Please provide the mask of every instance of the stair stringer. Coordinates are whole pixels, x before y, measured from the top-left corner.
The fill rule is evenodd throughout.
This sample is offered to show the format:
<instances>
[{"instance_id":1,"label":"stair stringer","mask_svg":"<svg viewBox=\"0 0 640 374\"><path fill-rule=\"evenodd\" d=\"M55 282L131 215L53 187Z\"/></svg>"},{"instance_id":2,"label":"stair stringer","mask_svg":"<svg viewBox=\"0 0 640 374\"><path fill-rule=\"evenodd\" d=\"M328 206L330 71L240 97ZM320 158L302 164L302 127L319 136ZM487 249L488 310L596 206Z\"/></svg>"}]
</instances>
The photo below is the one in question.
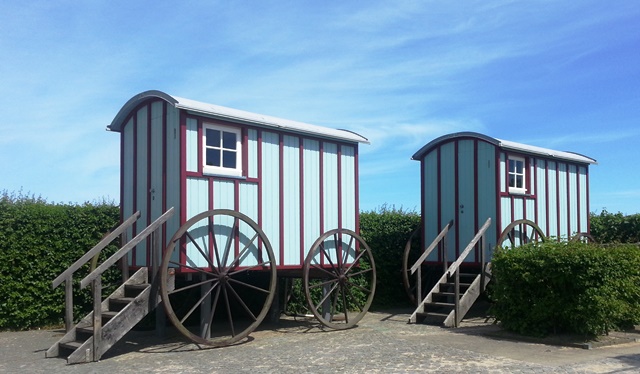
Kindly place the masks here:
<instances>
[{"instance_id":1,"label":"stair stringer","mask_svg":"<svg viewBox=\"0 0 640 374\"><path fill-rule=\"evenodd\" d=\"M486 288L491 279L490 264L489 262L484 271L485 275L484 290L482 283L482 275L480 274L476 276L476 277L469 287L459 300L459 311L457 321L456 320L456 316L455 309L451 311L443 323L445 327L457 327L461 321L471 308L480 295Z\"/></svg>"},{"instance_id":2,"label":"stair stringer","mask_svg":"<svg viewBox=\"0 0 640 374\"><path fill-rule=\"evenodd\" d=\"M69 343L76 341L78 327L93 329L93 311L84 317L71 329L45 352L45 357L58 357L60 354L60 344ZM108 297L102 301L101 306L102 311L108 311L110 299L114 298L125 297L125 285L143 284L148 283L148 268L144 267L137 271L125 282L120 286ZM89 337L75 350L67 357L67 364L88 362L92 361L93 353L93 337ZM136 304L135 301L125 307L115 316L103 325L103 339L105 336L105 331L110 331L111 336L115 335L109 330L114 328L110 326L114 320L121 319L120 315L126 313L131 313L124 310L130 309L131 304ZM136 299L146 293L144 297L148 301L151 287L150 285L136 297ZM101 349L101 355L116 342L112 342L106 349ZM135 323L117 338L119 339L135 325ZM107 343L103 340L103 348ZM155 301L159 301L159 296ZM111 342L111 339L106 340Z\"/></svg>"}]
</instances>

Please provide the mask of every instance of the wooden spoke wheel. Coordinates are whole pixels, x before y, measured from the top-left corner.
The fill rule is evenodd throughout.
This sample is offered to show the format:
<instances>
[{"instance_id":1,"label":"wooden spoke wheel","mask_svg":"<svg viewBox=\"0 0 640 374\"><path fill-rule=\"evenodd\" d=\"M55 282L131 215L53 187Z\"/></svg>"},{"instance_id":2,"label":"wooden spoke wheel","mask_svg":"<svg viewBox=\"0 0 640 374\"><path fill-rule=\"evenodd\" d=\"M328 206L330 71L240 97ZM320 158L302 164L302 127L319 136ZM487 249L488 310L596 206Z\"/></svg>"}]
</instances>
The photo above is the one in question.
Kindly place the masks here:
<instances>
[{"instance_id":1,"label":"wooden spoke wheel","mask_svg":"<svg viewBox=\"0 0 640 374\"><path fill-rule=\"evenodd\" d=\"M513 248L525 244L539 241L543 243L547 239L545 235L538 225L532 221L524 219L520 219L511 223L504 229L497 242L498 246Z\"/></svg>"},{"instance_id":2,"label":"wooden spoke wheel","mask_svg":"<svg viewBox=\"0 0 640 374\"><path fill-rule=\"evenodd\" d=\"M579 232L581 233L576 233L571 239L571 241L579 241L587 243L595 243L595 240L591 234L584 232Z\"/></svg>"},{"instance_id":3,"label":"wooden spoke wheel","mask_svg":"<svg viewBox=\"0 0 640 374\"><path fill-rule=\"evenodd\" d=\"M230 345L248 336L263 320L267 314L274 297L276 288L276 268L275 257L270 243L261 228L247 216L236 211L219 209L203 212L187 221L174 235L165 250L161 270L161 294L168 317L181 333L196 343L214 346ZM169 272L176 272L175 287L168 287Z\"/></svg>"},{"instance_id":4,"label":"wooden spoke wheel","mask_svg":"<svg viewBox=\"0 0 640 374\"><path fill-rule=\"evenodd\" d=\"M344 229L336 229L327 232L315 241L306 258L303 269L303 279L305 294L309 307L314 316L325 326L336 329L345 329L353 327L361 320L368 310L373 300L376 284L376 278L375 265L371 250L362 238L353 231Z\"/></svg>"},{"instance_id":5,"label":"wooden spoke wheel","mask_svg":"<svg viewBox=\"0 0 640 374\"><path fill-rule=\"evenodd\" d=\"M402 267L402 275L404 288L412 304L417 305L416 295L417 287L415 274L410 274L410 269L422 253L420 250L420 236L418 235L421 227L420 226L414 230L406 244L404 249ZM427 276L422 276L421 293L421 300L425 297L428 291L427 286ZM422 274L427 275L424 271Z\"/></svg>"}]
</instances>

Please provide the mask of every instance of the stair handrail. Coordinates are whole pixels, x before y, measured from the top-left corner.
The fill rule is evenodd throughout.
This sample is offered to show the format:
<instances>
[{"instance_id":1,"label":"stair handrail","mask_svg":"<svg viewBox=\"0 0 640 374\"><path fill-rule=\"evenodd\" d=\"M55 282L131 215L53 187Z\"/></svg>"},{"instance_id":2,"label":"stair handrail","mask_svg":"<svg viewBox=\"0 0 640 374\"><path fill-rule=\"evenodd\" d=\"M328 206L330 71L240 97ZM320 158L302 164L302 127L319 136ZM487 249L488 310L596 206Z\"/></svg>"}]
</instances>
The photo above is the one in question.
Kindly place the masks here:
<instances>
[{"instance_id":1,"label":"stair handrail","mask_svg":"<svg viewBox=\"0 0 640 374\"><path fill-rule=\"evenodd\" d=\"M446 235L451 227L453 226L454 222L452 219L441 231L438 235L432 242L425 250L422 255L418 258L410 269L411 274L415 273L420 267L422 263L426 258L433 250Z\"/></svg>"},{"instance_id":2,"label":"stair handrail","mask_svg":"<svg viewBox=\"0 0 640 374\"><path fill-rule=\"evenodd\" d=\"M452 264L448 267L447 274L450 276L456 272L461 264L466 258L479 240L484 236L486 231L491 223L491 218L489 217L470 242L465 249ZM484 264L481 265L484 266Z\"/></svg>"},{"instance_id":3,"label":"stair handrail","mask_svg":"<svg viewBox=\"0 0 640 374\"><path fill-rule=\"evenodd\" d=\"M445 276L455 275L454 280L454 303L455 321L454 326L458 327L461 320L460 311L460 276L459 267L469 254L479 240L482 238L481 259L481 273L483 283L482 287L484 287L484 278L482 275L484 273L485 263L485 258L484 253L486 245L485 234L491 223L491 217L489 217L470 242L465 249L451 265L445 274Z\"/></svg>"},{"instance_id":4,"label":"stair handrail","mask_svg":"<svg viewBox=\"0 0 640 374\"><path fill-rule=\"evenodd\" d=\"M93 286L93 360L98 361L102 354L101 349L102 327L102 292L101 275L111 266L123 257L128 254L131 249L144 240L150 235L152 235L151 241L157 244L158 242L155 231L170 218L174 215L174 207L172 207L159 217L106 260L88 275L81 280L80 286L81 290L90 284L94 285Z\"/></svg>"},{"instance_id":5,"label":"stair handrail","mask_svg":"<svg viewBox=\"0 0 640 374\"><path fill-rule=\"evenodd\" d=\"M454 224L454 220L451 220L441 231L432 242L425 250L419 258L418 258L410 269L410 274L413 275L417 270L416 279L416 293L415 300L417 301L421 300L422 294L422 264L430 253L431 253L447 234L449 230ZM407 245L411 245L408 242Z\"/></svg>"},{"instance_id":6,"label":"stair handrail","mask_svg":"<svg viewBox=\"0 0 640 374\"><path fill-rule=\"evenodd\" d=\"M71 265L57 277L52 282L52 289L57 288L61 283L65 282L65 329L68 333L73 325L73 293L72 288L73 280L73 274L89 261L97 255L116 238L127 230L140 216L140 211L138 211L109 233L97 244L93 248L87 252Z\"/></svg>"},{"instance_id":7,"label":"stair handrail","mask_svg":"<svg viewBox=\"0 0 640 374\"><path fill-rule=\"evenodd\" d=\"M459 293L459 272L458 270L460 265L468 255L474 247L477 242L482 238L482 250L480 254L481 256L482 268L481 272L482 278L482 289L484 289L485 282L484 277L485 267L486 233L487 230L491 223L491 218L489 217L481 228L476 234L469 244L461 254L457 260L453 262L449 268L444 273L424 299L416 298L420 300L416 309L409 318L409 323L415 323L416 321L418 312L423 311L424 304L434 291L435 293L439 288L441 283L445 282L452 274L455 274L454 297L455 326L458 327L459 321L460 320L459 315L460 300Z\"/></svg>"}]
</instances>

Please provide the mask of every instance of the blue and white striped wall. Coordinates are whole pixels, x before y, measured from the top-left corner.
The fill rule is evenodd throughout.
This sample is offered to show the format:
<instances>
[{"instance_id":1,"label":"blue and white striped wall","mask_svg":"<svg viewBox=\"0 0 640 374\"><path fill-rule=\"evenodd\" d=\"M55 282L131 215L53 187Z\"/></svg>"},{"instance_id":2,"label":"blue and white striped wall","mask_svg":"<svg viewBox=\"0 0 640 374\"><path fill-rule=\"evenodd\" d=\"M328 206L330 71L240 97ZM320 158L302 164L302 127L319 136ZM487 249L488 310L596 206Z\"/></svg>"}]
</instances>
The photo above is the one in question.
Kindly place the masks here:
<instances>
[{"instance_id":1,"label":"blue and white striped wall","mask_svg":"<svg viewBox=\"0 0 640 374\"><path fill-rule=\"evenodd\" d=\"M334 228L344 228L358 231L358 143L327 138L317 135L276 130L212 118L175 107L165 100L156 98L143 101L132 109L119 130L121 134L121 209L124 220L139 209L143 215L128 233L129 239L172 206L178 213L167 224L162 236L165 244L185 221L203 211L222 208L236 210L249 216L263 229L274 249L279 269L301 269L306 254L315 240L323 233ZM242 131L243 173L241 177L207 175L202 169L202 126L205 122L237 127ZM147 243L143 242L129 255L129 262L133 267L148 266L149 250Z\"/></svg>"},{"instance_id":2,"label":"blue and white striped wall","mask_svg":"<svg viewBox=\"0 0 640 374\"><path fill-rule=\"evenodd\" d=\"M465 132L446 135L427 144L412 157L421 162L422 217L424 245L428 245L451 219L455 224L446 239L447 249L447 261L452 261L461 253L487 218L493 219L487 235L487 246L489 250L493 249L503 229L517 219L528 219L538 224L546 236L566 239L579 232L589 232L589 199L588 166L596 161L585 156L548 150L500 140L476 133ZM510 155L521 157L526 160L528 181L526 194L510 193L508 189L507 160ZM478 249L468 258L468 262L479 262ZM436 253L432 253L428 260L438 262L444 259Z\"/></svg>"}]
</instances>

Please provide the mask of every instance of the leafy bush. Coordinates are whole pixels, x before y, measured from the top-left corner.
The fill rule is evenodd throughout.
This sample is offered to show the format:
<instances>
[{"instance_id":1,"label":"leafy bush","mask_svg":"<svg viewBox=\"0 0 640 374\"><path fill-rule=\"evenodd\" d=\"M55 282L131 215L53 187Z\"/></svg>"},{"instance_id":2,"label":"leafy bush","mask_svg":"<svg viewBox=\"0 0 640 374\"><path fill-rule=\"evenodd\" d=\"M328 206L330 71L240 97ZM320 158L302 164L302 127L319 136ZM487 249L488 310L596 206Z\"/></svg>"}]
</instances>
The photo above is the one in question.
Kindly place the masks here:
<instances>
[{"instance_id":1,"label":"leafy bush","mask_svg":"<svg viewBox=\"0 0 640 374\"><path fill-rule=\"evenodd\" d=\"M376 267L376 274L377 280L376 291L372 307L385 307L403 305L408 305L409 301L403 286L401 274L402 268L402 258L405 245L411 234L420 223L420 215L413 211L409 211L383 205L379 209L360 213L360 234L371 249ZM287 312L294 313L307 313L307 304L301 279L293 279L288 291L290 298L287 305ZM362 305L366 300L365 295L362 294L358 304ZM314 292L322 292L319 287Z\"/></svg>"},{"instance_id":2,"label":"leafy bush","mask_svg":"<svg viewBox=\"0 0 640 374\"><path fill-rule=\"evenodd\" d=\"M626 216L619 212L614 214L603 209L599 216L591 212L590 219L591 233L595 240L600 243L640 243L640 214L630 215Z\"/></svg>"},{"instance_id":3,"label":"leafy bush","mask_svg":"<svg viewBox=\"0 0 640 374\"><path fill-rule=\"evenodd\" d=\"M602 246L573 242L554 242L531 244L508 250L498 249L492 262L494 280L491 290L491 297L494 302L492 311L505 328L526 335L542 336L558 332L571 332L591 336L606 334L609 330L617 330L640 322L640 249L633 245Z\"/></svg>"},{"instance_id":4,"label":"leafy bush","mask_svg":"<svg viewBox=\"0 0 640 374\"><path fill-rule=\"evenodd\" d=\"M51 282L70 265L101 240L103 234L119 220L119 208L106 202L78 205L51 204L38 197L3 191L0 194L0 329L24 329L40 326L61 324L64 314L64 285L52 290ZM92 308L92 300L89 289L79 290L79 282L88 272L88 265L74 275L74 316L79 318ZM118 270L114 269L103 276L103 284L108 285L120 277ZM114 244L103 250L102 259L118 250Z\"/></svg>"},{"instance_id":5,"label":"leafy bush","mask_svg":"<svg viewBox=\"0 0 640 374\"><path fill-rule=\"evenodd\" d=\"M375 307L405 305L409 303L402 281L402 260L404 248L412 232L419 226L421 218L419 213L382 205L379 209L360 213L360 234L371 248L375 262L377 279L376 292L373 304Z\"/></svg>"}]
</instances>

